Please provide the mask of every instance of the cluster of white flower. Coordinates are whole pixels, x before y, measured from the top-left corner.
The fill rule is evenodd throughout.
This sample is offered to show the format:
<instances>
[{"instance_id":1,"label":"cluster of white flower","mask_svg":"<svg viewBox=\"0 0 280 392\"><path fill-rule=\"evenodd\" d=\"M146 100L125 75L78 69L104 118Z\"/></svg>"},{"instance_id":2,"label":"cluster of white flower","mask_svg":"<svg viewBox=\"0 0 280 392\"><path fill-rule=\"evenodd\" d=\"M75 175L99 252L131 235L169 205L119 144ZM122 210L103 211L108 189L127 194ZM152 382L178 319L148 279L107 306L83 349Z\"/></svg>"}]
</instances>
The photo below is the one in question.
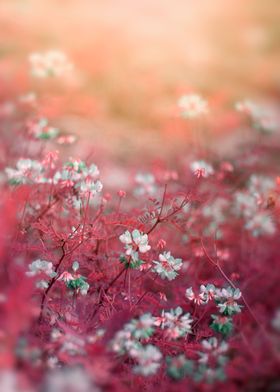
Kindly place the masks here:
<instances>
[{"instance_id":1,"label":"cluster of white flower","mask_svg":"<svg viewBox=\"0 0 280 392\"><path fill-rule=\"evenodd\" d=\"M227 315L232 315L241 311L241 307L236 301L241 298L241 293L239 289L234 289L230 287L219 289L221 288L217 288L212 284L202 285L201 284L199 293L196 294L191 287L186 290L186 298L191 301L199 305L207 304L209 301L214 299L220 312Z\"/></svg>"},{"instance_id":2,"label":"cluster of white flower","mask_svg":"<svg viewBox=\"0 0 280 392\"><path fill-rule=\"evenodd\" d=\"M138 173L135 177L135 181L137 185L135 192L134 192L136 196L151 195L155 194L157 190L157 188L154 175L150 173Z\"/></svg>"},{"instance_id":3,"label":"cluster of white flower","mask_svg":"<svg viewBox=\"0 0 280 392\"><path fill-rule=\"evenodd\" d=\"M83 161L77 160L72 160L64 164L61 171L56 171L52 179L45 176L45 167L44 162L42 163L38 161L29 159L19 159L16 164L16 169L8 167L4 170L10 183L13 184L51 183L69 187L73 187L82 194L89 194L93 196L102 191L103 187L102 182L96 178L99 176L99 171L95 163L88 166Z\"/></svg>"},{"instance_id":4,"label":"cluster of white flower","mask_svg":"<svg viewBox=\"0 0 280 392\"><path fill-rule=\"evenodd\" d=\"M150 344L143 346L139 340L144 339L148 339L154 332L155 319L149 312L141 316L137 319L133 319L128 323L124 327L122 330L117 332L111 344L112 350L122 355L126 354L138 362L138 364L134 366L133 372L147 376L155 374L160 366L160 362L162 355L160 351L154 346Z\"/></svg>"},{"instance_id":5,"label":"cluster of white flower","mask_svg":"<svg viewBox=\"0 0 280 392\"><path fill-rule=\"evenodd\" d=\"M157 273L163 279L167 278L170 281L176 278L177 275L183 264L182 259L178 258L176 259L172 256L170 252L163 252L165 253L159 255L159 261L154 261L152 262L156 265L153 269L153 272Z\"/></svg>"},{"instance_id":6,"label":"cluster of white flower","mask_svg":"<svg viewBox=\"0 0 280 392\"><path fill-rule=\"evenodd\" d=\"M194 302L194 303L199 305L208 303L208 301L213 299L214 298L215 298L216 293L216 289L214 285L212 284L207 284L206 286L201 284L200 288L200 292L196 294L194 292L192 288L193 287L188 288L186 291L186 295L187 299Z\"/></svg>"},{"instance_id":7,"label":"cluster of white flower","mask_svg":"<svg viewBox=\"0 0 280 392\"><path fill-rule=\"evenodd\" d=\"M48 124L48 120L45 118L40 118L35 120L27 122L27 127L28 131L31 135L37 139L52 139L59 135L59 131L57 128L53 127Z\"/></svg>"},{"instance_id":8,"label":"cluster of white flower","mask_svg":"<svg viewBox=\"0 0 280 392\"><path fill-rule=\"evenodd\" d=\"M22 158L17 161L15 170L14 168L7 167L5 170L6 176L7 174L8 179L11 184L21 184L40 183L44 183L45 179L43 176L44 168L42 164L37 160L25 159Z\"/></svg>"},{"instance_id":9,"label":"cluster of white flower","mask_svg":"<svg viewBox=\"0 0 280 392\"><path fill-rule=\"evenodd\" d=\"M38 259L29 264L29 271L27 272L26 273L27 276L31 276L32 277L42 272L51 277L57 276L56 275L56 274L53 270L53 263L45 260Z\"/></svg>"},{"instance_id":10,"label":"cluster of white flower","mask_svg":"<svg viewBox=\"0 0 280 392\"><path fill-rule=\"evenodd\" d=\"M119 237L120 241L124 244L125 244L126 254L127 255L131 257L132 261L137 262L139 259L138 251L141 253L145 253L149 251L151 247L148 243L148 235L140 232L139 230L135 229L132 232L132 233L127 230Z\"/></svg>"},{"instance_id":11,"label":"cluster of white flower","mask_svg":"<svg viewBox=\"0 0 280 392\"><path fill-rule=\"evenodd\" d=\"M212 338L202 340L201 344L204 351L198 353L200 357L199 362L205 364L209 363L210 357L216 357L219 363L224 362L225 362L226 358L222 355L228 351L228 345L224 340L220 343L219 343L217 338L215 337L210 337Z\"/></svg>"},{"instance_id":12,"label":"cluster of white flower","mask_svg":"<svg viewBox=\"0 0 280 392\"><path fill-rule=\"evenodd\" d=\"M155 325L160 327L165 330L166 335L168 339L176 339L182 337L191 332L191 324L193 321L191 317L190 313L183 314L183 310L180 306L175 309L171 309L170 311L162 311L161 317L156 317L155 321Z\"/></svg>"},{"instance_id":13,"label":"cluster of white flower","mask_svg":"<svg viewBox=\"0 0 280 392\"><path fill-rule=\"evenodd\" d=\"M200 96L196 94L187 94L189 95L184 95L179 98L178 102L178 106L180 110L182 117L192 119L208 113L208 104L206 100L205 100Z\"/></svg>"},{"instance_id":14,"label":"cluster of white flower","mask_svg":"<svg viewBox=\"0 0 280 392\"><path fill-rule=\"evenodd\" d=\"M126 324L124 329L125 331L129 331L132 337L138 340L139 339L146 339L152 335L154 331L154 322L155 320L153 316L149 313L145 313L138 318L140 319L133 319L128 323Z\"/></svg>"},{"instance_id":15,"label":"cluster of white flower","mask_svg":"<svg viewBox=\"0 0 280 392\"><path fill-rule=\"evenodd\" d=\"M209 177L209 176L214 174L214 170L211 164L208 163L202 160L198 160L200 161L194 161L190 164L190 168L193 174L198 178L204 177L205 178Z\"/></svg>"},{"instance_id":16,"label":"cluster of white flower","mask_svg":"<svg viewBox=\"0 0 280 392\"><path fill-rule=\"evenodd\" d=\"M131 355L133 351L139 349L139 347L140 343L136 340L132 338L131 332L128 331L124 329L119 331L118 331L111 342L111 348L112 350L120 355L122 355L126 354Z\"/></svg>"},{"instance_id":17,"label":"cluster of white flower","mask_svg":"<svg viewBox=\"0 0 280 392\"><path fill-rule=\"evenodd\" d=\"M29 57L29 61L31 66L31 72L34 77L40 78L55 77L59 77L63 76L73 69L73 64L70 62L65 53L57 50L51 50L41 53L35 52L37 53L31 53Z\"/></svg>"},{"instance_id":18,"label":"cluster of white flower","mask_svg":"<svg viewBox=\"0 0 280 392\"><path fill-rule=\"evenodd\" d=\"M236 313L240 313L241 311L241 307L237 302L237 300L241 298L241 293L239 289L234 289L231 287L226 287L228 288L216 289L215 295L215 299L217 303L218 302L217 306L218 306L220 313L222 313L230 316Z\"/></svg>"},{"instance_id":19,"label":"cluster of white flower","mask_svg":"<svg viewBox=\"0 0 280 392\"><path fill-rule=\"evenodd\" d=\"M87 166L85 162L78 160L72 160L65 163L61 171L57 171L54 176L53 179L54 184L60 184L64 186L73 187L77 190L82 193L94 195L101 192L103 188L103 186L100 180L96 180L100 173L96 165L94 164Z\"/></svg>"},{"instance_id":20,"label":"cluster of white flower","mask_svg":"<svg viewBox=\"0 0 280 392\"><path fill-rule=\"evenodd\" d=\"M37 259L28 265L29 271L26 272L26 276L33 277L37 275L41 275L43 274L47 276L49 278L53 278L57 275L54 269L53 263L45 260ZM36 287L39 288L44 289L48 287L49 283L49 282L45 280L41 280L36 283Z\"/></svg>"},{"instance_id":21,"label":"cluster of white flower","mask_svg":"<svg viewBox=\"0 0 280 392\"><path fill-rule=\"evenodd\" d=\"M250 117L253 123L253 126L259 131L265 133L272 133L279 129L279 119L277 119L276 111L270 105L266 104L261 104L254 102L250 100L246 100L239 102L237 102L235 106L237 111L244 113Z\"/></svg>"},{"instance_id":22,"label":"cluster of white flower","mask_svg":"<svg viewBox=\"0 0 280 392\"><path fill-rule=\"evenodd\" d=\"M144 376L147 376L155 374L160 366L161 366L161 361L162 355L159 349L156 347L150 344L147 345L142 347L134 353L133 358L137 360L138 364L133 369L136 374L140 374Z\"/></svg>"}]
</instances>

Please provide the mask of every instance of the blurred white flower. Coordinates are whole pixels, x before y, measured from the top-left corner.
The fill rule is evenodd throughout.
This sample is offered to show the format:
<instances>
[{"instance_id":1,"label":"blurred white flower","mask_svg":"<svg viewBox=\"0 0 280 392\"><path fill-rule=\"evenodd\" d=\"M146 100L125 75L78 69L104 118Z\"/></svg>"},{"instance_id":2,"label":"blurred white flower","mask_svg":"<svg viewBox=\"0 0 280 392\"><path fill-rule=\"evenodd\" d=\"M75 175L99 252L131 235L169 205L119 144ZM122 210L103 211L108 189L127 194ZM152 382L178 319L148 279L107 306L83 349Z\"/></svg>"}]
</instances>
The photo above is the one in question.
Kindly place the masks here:
<instances>
[{"instance_id":1,"label":"blurred white flower","mask_svg":"<svg viewBox=\"0 0 280 392\"><path fill-rule=\"evenodd\" d=\"M147 376L155 374L160 366L160 362L162 357L162 355L158 348L150 344L146 346L143 346L138 350L134 352L134 356L133 357L137 360L138 364L133 369L135 373L140 374L144 376Z\"/></svg>"},{"instance_id":2,"label":"blurred white flower","mask_svg":"<svg viewBox=\"0 0 280 392\"><path fill-rule=\"evenodd\" d=\"M49 392L100 392L100 389L95 385L93 383L88 374L80 367L65 367L62 369L51 371L47 374L44 385L44 391Z\"/></svg>"},{"instance_id":3,"label":"blurred white flower","mask_svg":"<svg viewBox=\"0 0 280 392\"><path fill-rule=\"evenodd\" d=\"M29 61L31 66L31 72L34 77L41 78L45 78L53 76L54 77L59 77L63 76L73 69L73 64L70 62L65 53L57 50L51 50L41 53L37 52L31 53L29 57Z\"/></svg>"},{"instance_id":4,"label":"blurred white flower","mask_svg":"<svg viewBox=\"0 0 280 392\"><path fill-rule=\"evenodd\" d=\"M212 166L208 163L202 160L198 160L200 161L195 161L190 164L190 168L194 175L199 178L202 177L207 177L214 174L214 170Z\"/></svg>"},{"instance_id":5,"label":"blurred white flower","mask_svg":"<svg viewBox=\"0 0 280 392\"><path fill-rule=\"evenodd\" d=\"M30 277L36 276L36 275L41 273L45 273L47 276L52 277L56 276L56 272L52 269L54 268L52 262L51 262L44 260L36 259L38 260L36 260L29 264L29 271L26 272L26 275Z\"/></svg>"},{"instance_id":6,"label":"blurred white flower","mask_svg":"<svg viewBox=\"0 0 280 392\"><path fill-rule=\"evenodd\" d=\"M135 195L139 196L147 194L150 195L154 194L156 192L157 188L154 175L150 173L143 173L139 172L135 177L135 181L137 185L136 189L135 190Z\"/></svg>"},{"instance_id":7,"label":"blurred white flower","mask_svg":"<svg viewBox=\"0 0 280 392\"><path fill-rule=\"evenodd\" d=\"M17 161L15 169L8 167L5 170L6 174L10 183L15 184L24 184L28 183L33 182L39 183L44 182L44 178L42 176L44 170L42 165L39 161L28 159L24 159L22 158Z\"/></svg>"},{"instance_id":8,"label":"blurred white flower","mask_svg":"<svg viewBox=\"0 0 280 392\"><path fill-rule=\"evenodd\" d=\"M184 95L179 98L178 102L178 106L181 112L182 117L187 118L195 118L208 113L208 104L206 100L205 100L200 96L196 94L187 94L189 95Z\"/></svg>"}]
</instances>

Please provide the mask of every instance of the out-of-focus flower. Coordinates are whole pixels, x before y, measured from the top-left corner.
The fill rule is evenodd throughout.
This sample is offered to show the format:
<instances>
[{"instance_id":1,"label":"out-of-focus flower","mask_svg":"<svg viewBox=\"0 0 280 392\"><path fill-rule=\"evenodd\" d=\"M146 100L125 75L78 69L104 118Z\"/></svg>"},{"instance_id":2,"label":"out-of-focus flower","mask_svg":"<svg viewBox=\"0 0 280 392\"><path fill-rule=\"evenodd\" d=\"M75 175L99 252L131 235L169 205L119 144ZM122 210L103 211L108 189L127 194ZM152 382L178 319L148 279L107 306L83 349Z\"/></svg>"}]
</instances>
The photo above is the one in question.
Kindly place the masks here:
<instances>
[{"instance_id":1,"label":"out-of-focus flower","mask_svg":"<svg viewBox=\"0 0 280 392\"><path fill-rule=\"evenodd\" d=\"M172 256L170 252L163 252L165 253L159 255L159 261L152 261L155 265L153 271L157 273L163 279L168 278L166 279L171 280L175 279L178 274L178 272L181 268L183 263L182 264L182 259L177 258L176 260L173 256Z\"/></svg>"},{"instance_id":2,"label":"out-of-focus flower","mask_svg":"<svg viewBox=\"0 0 280 392\"><path fill-rule=\"evenodd\" d=\"M98 179L95 183L93 180L88 179L86 180L81 182L80 187L80 191L83 193L89 193L92 195L96 195L96 194L101 192L103 188L103 184Z\"/></svg>"},{"instance_id":3,"label":"out-of-focus flower","mask_svg":"<svg viewBox=\"0 0 280 392\"><path fill-rule=\"evenodd\" d=\"M247 99L243 101L237 102L235 106L237 111L242 112L249 116L251 118L254 128L263 133L273 133L279 129L279 119L277 119L276 110L272 109L274 108L268 104L261 104Z\"/></svg>"},{"instance_id":4,"label":"out-of-focus flower","mask_svg":"<svg viewBox=\"0 0 280 392\"><path fill-rule=\"evenodd\" d=\"M73 144L77 139L78 138L74 135L62 135L58 137L56 141L57 141L58 144Z\"/></svg>"},{"instance_id":5,"label":"out-of-focus flower","mask_svg":"<svg viewBox=\"0 0 280 392\"><path fill-rule=\"evenodd\" d=\"M44 273L50 277L52 277L56 276L56 274L53 269L54 268L52 262L51 262L44 260L37 259L30 264L29 265L29 271L25 273L27 274L25 275L32 277L38 275L36 274Z\"/></svg>"},{"instance_id":6,"label":"out-of-focus flower","mask_svg":"<svg viewBox=\"0 0 280 392\"><path fill-rule=\"evenodd\" d=\"M132 319L130 323L126 324L124 328L125 330L130 332L132 336L136 339L146 339L152 335L154 331L153 325L154 327L155 318L149 313L145 313L138 318L140 319Z\"/></svg>"},{"instance_id":7,"label":"out-of-focus flower","mask_svg":"<svg viewBox=\"0 0 280 392\"><path fill-rule=\"evenodd\" d=\"M179 380L183 378L187 375L192 375L194 372L194 364L192 360L188 360L183 353L179 355L174 357L167 356L166 358L167 368L167 374L172 378L176 380Z\"/></svg>"},{"instance_id":8,"label":"out-of-focus flower","mask_svg":"<svg viewBox=\"0 0 280 392\"><path fill-rule=\"evenodd\" d=\"M200 96L196 94L187 94L189 95L184 95L179 98L178 102L178 106L180 110L182 117L192 119L208 113L208 104L206 100L205 100Z\"/></svg>"},{"instance_id":9,"label":"out-of-focus flower","mask_svg":"<svg viewBox=\"0 0 280 392\"><path fill-rule=\"evenodd\" d=\"M121 355L132 352L133 351L138 349L140 343L139 342L134 340L132 336L130 331L124 329L119 331L115 334L115 335L110 345L112 350L117 353Z\"/></svg>"},{"instance_id":10,"label":"out-of-focus flower","mask_svg":"<svg viewBox=\"0 0 280 392\"><path fill-rule=\"evenodd\" d=\"M245 229L251 232L254 237L258 237L261 235L271 235L275 234L276 230L276 227L274 222L271 216L268 212L264 211L259 211L253 216L249 219L247 221L245 225Z\"/></svg>"},{"instance_id":11,"label":"out-of-focus flower","mask_svg":"<svg viewBox=\"0 0 280 392\"><path fill-rule=\"evenodd\" d=\"M135 194L138 196L145 195L145 194L152 195L156 192L157 188L154 175L150 173L138 173L135 178L135 183L136 181L137 186L135 190Z\"/></svg>"},{"instance_id":12,"label":"out-of-focus flower","mask_svg":"<svg viewBox=\"0 0 280 392\"><path fill-rule=\"evenodd\" d=\"M232 287L229 287L217 290L216 289L215 298L216 302L217 300L219 311L225 315L231 316L231 315L242 312L241 311L241 307L237 302L237 300L241 298L241 293L239 289L233 289Z\"/></svg>"},{"instance_id":13,"label":"out-of-focus flower","mask_svg":"<svg viewBox=\"0 0 280 392\"><path fill-rule=\"evenodd\" d=\"M33 276L45 274L46 275L50 278L54 278L57 274L54 270L54 266L53 266L52 262L38 259L29 264L29 271L26 272L26 275L30 277L35 277ZM49 284L50 283L46 280L41 280L36 282L36 287L43 290L48 288Z\"/></svg>"},{"instance_id":14,"label":"out-of-focus flower","mask_svg":"<svg viewBox=\"0 0 280 392\"><path fill-rule=\"evenodd\" d=\"M205 178L209 177L209 176L214 174L214 170L212 166L208 163L202 160L198 160L200 161L195 161L190 164L190 168L194 175L198 178L204 177Z\"/></svg>"},{"instance_id":15,"label":"out-of-focus flower","mask_svg":"<svg viewBox=\"0 0 280 392\"><path fill-rule=\"evenodd\" d=\"M137 360L138 364L133 369L135 373L140 374L144 376L147 376L155 374L160 366L160 362L162 357L162 355L158 348L154 346L149 344L150 345L143 346L138 350L135 352L134 357Z\"/></svg>"},{"instance_id":16,"label":"out-of-focus flower","mask_svg":"<svg viewBox=\"0 0 280 392\"><path fill-rule=\"evenodd\" d=\"M10 183L13 184L24 184L33 182L38 183L45 182L43 175L44 168L42 164L38 161L29 159L24 159L22 158L17 161L15 169L8 167L5 170L6 174Z\"/></svg>"},{"instance_id":17,"label":"out-of-focus flower","mask_svg":"<svg viewBox=\"0 0 280 392\"><path fill-rule=\"evenodd\" d=\"M65 53L57 50L51 50L41 53L37 52L35 53L31 53L29 57L29 61L31 66L31 72L33 76L38 78L55 77L61 77L70 72L73 68L73 64L70 62Z\"/></svg>"},{"instance_id":18,"label":"out-of-focus flower","mask_svg":"<svg viewBox=\"0 0 280 392\"><path fill-rule=\"evenodd\" d=\"M48 120L45 118L41 118L27 122L27 129L30 135L37 139L43 139L47 140L49 139L53 139L59 134L59 130L57 128L53 127L48 124Z\"/></svg>"},{"instance_id":19,"label":"out-of-focus flower","mask_svg":"<svg viewBox=\"0 0 280 392\"><path fill-rule=\"evenodd\" d=\"M193 321L189 313L182 314L184 313L181 307L177 307L176 309L172 309L169 311L162 311L161 317L155 318L155 325L160 326L161 328L166 330L166 336L170 339L176 339L182 337L191 332L191 324Z\"/></svg>"},{"instance_id":20,"label":"out-of-focus flower","mask_svg":"<svg viewBox=\"0 0 280 392\"><path fill-rule=\"evenodd\" d=\"M100 392L100 389L95 385L93 383L89 376L82 367L63 367L65 368L53 371L48 373L44 384L44 391L49 392L96 392Z\"/></svg>"},{"instance_id":21,"label":"out-of-focus flower","mask_svg":"<svg viewBox=\"0 0 280 392\"><path fill-rule=\"evenodd\" d=\"M96 180L100 173L96 165L94 164L87 166L85 162L80 160L70 160L64 164L62 170L58 171L54 174L53 179L54 184L60 184L63 186L72 187L74 186L76 190L82 193L89 193L93 196L101 192L103 187L102 183L98 180Z\"/></svg>"},{"instance_id":22,"label":"out-of-focus flower","mask_svg":"<svg viewBox=\"0 0 280 392\"><path fill-rule=\"evenodd\" d=\"M203 349L203 352L199 352L199 356L200 356L199 362L205 364L209 362L211 356L212 357L216 357L219 363L225 362L227 358L222 355L228 351L228 345L227 343L223 341L219 344L218 339L215 337L210 337L212 338L202 340L201 344Z\"/></svg>"}]
</instances>

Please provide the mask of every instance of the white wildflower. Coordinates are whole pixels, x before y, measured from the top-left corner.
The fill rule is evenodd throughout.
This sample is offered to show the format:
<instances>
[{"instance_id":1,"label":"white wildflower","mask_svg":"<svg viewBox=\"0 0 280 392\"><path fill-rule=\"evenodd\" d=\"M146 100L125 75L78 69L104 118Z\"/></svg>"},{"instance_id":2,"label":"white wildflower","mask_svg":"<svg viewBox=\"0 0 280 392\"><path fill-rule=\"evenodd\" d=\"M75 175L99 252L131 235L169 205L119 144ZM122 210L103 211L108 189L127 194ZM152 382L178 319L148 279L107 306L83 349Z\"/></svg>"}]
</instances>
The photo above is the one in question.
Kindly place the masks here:
<instances>
[{"instance_id":1,"label":"white wildflower","mask_svg":"<svg viewBox=\"0 0 280 392\"><path fill-rule=\"evenodd\" d=\"M208 113L208 104L206 100L205 100L200 96L196 94L187 94L189 95L184 95L179 98L178 102L178 106L181 112L182 117L192 119Z\"/></svg>"},{"instance_id":2,"label":"white wildflower","mask_svg":"<svg viewBox=\"0 0 280 392\"><path fill-rule=\"evenodd\" d=\"M24 184L33 182L38 183L44 182L42 175L43 173L43 168L42 164L38 161L29 159L24 159L22 158L17 161L15 169L9 167L5 169L6 174L10 183L15 184Z\"/></svg>"},{"instance_id":3,"label":"white wildflower","mask_svg":"<svg viewBox=\"0 0 280 392\"><path fill-rule=\"evenodd\" d=\"M56 276L56 272L52 269L54 268L52 262L51 262L44 260L36 259L38 260L36 260L29 264L29 271L27 272L26 273L27 276L32 277L37 275L41 273L43 273L50 277L52 277Z\"/></svg>"},{"instance_id":4,"label":"white wildflower","mask_svg":"<svg viewBox=\"0 0 280 392\"><path fill-rule=\"evenodd\" d=\"M214 174L214 170L212 166L208 163L202 160L198 160L200 161L194 161L190 164L190 168L194 175L199 178L202 177L206 178Z\"/></svg>"},{"instance_id":5,"label":"white wildflower","mask_svg":"<svg viewBox=\"0 0 280 392\"><path fill-rule=\"evenodd\" d=\"M139 230L135 229L131 233L127 230L119 237L120 241L125 244L126 252L127 255L130 255L134 252L132 251L138 249L140 253L145 253L151 249L151 247L148 243L148 235L140 232Z\"/></svg>"},{"instance_id":6,"label":"white wildflower","mask_svg":"<svg viewBox=\"0 0 280 392\"><path fill-rule=\"evenodd\" d=\"M34 77L41 78L46 78L51 76L56 77L60 77L65 75L74 68L68 59L65 53L57 50L50 50L42 53L37 52L35 53L31 53L29 57L29 61L31 66L31 72Z\"/></svg>"},{"instance_id":7,"label":"white wildflower","mask_svg":"<svg viewBox=\"0 0 280 392\"><path fill-rule=\"evenodd\" d=\"M135 190L135 194L138 196L141 196L146 194L151 195L155 193L157 189L157 188L154 175L150 173L138 173L135 178L135 183L136 181L137 186Z\"/></svg>"},{"instance_id":8,"label":"white wildflower","mask_svg":"<svg viewBox=\"0 0 280 392\"><path fill-rule=\"evenodd\" d=\"M176 259L172 256L170 252L163 252L165 253L159 255L159 261L152 261L155 265L153 271L160 275L162 279L168 278L166 279L171 280L175 279L178 274L178 272L181 268L183 264L181 259L178 258Z\"/></svg>"},{"instance_id":9,"label":"white wildflower","mask_svg":"<svg viewBox=\"0 0 280 392\"><path fill-rule=\"evenodd\" d=\"M143 346L137 351L135 353L134 357L137 361L138 363L133 369L135 373L140 374L144 376L147 376L155 374L160 366L160 362L162 357L162 355L158 348L154 346L149 344L150 345Z\"/></svg>"}]
</instances>

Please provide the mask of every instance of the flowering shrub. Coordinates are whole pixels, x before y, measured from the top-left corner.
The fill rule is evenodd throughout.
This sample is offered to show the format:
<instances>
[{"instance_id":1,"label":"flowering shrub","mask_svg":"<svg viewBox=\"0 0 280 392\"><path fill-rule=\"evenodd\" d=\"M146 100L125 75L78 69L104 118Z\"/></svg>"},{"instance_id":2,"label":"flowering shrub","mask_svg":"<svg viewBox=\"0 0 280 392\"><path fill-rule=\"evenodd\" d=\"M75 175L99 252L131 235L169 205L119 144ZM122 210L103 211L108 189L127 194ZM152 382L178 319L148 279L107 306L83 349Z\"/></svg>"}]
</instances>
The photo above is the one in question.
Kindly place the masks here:
<instances>
[{"instance_id":1,"label":"flowering shrub","mask_svg":"<svg viewBox=\"0 0 280 392\"><path fill-rule=\"evenodd\" d=\"M3 135L4 157L1 161L1 233L0 240L1 264L0 321L1 363L7 366L0 378L1 391L8 382L23 390L63 391L72 387L78 391L153 391L220 390L225 382L232 391L246 390L251 391L276 390L279 359L279 278L277 271L279 260L279 201L280 183L275 162L279 162L279 156L267 139L259 139L257 146L244 146L230 161L211 157L210 151L191 154L188 161L178 160L172 171L155 165L147 172L139 172L123 191L104 185L102 174L90 158L66 158L55 149L65 140L75 142L75 136L63 135L43 117L26 118L19 105L20 125ZM71 68L66 57L58 52L31 55L32 74L38 77L59 76ZM208 103L196 95L181 97L179 104L183 121L205 114L209 111ZM250 111L252 132L260 118L255 107L246 103L238 106L238 110ZM13 149L15 139L21 142ZM262 116L260 127L264 128ZM11 116L9 122L17 120Z\"/></svg>"}]
</instances>

